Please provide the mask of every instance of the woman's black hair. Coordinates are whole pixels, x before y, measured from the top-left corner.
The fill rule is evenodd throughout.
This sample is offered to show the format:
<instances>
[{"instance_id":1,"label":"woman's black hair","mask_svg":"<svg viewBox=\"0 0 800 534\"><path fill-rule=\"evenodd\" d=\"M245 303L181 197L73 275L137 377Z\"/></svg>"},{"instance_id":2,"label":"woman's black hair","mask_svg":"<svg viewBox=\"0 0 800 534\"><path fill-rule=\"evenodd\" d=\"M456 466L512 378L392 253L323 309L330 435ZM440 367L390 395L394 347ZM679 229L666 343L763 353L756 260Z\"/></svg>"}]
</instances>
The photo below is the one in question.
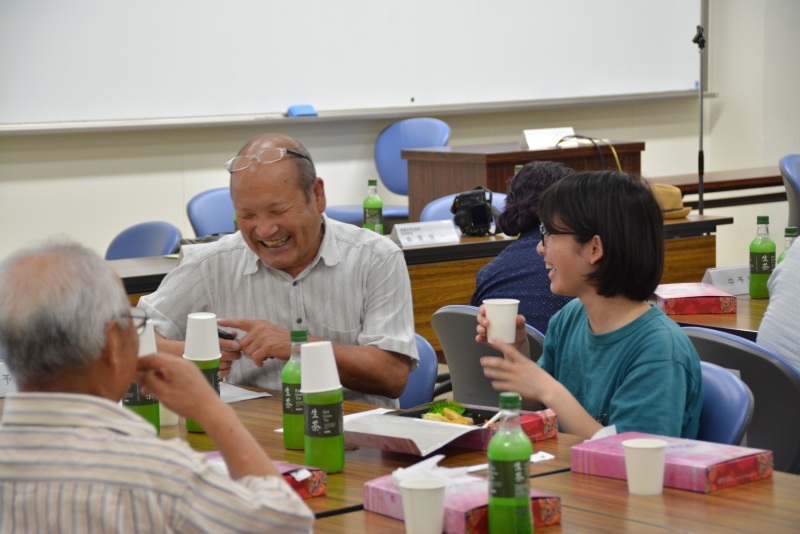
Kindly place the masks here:
<instances>
[{"instance_id":1,"label":"woman's black hair","mask_svg":"<svg viewBox=\"0 0 800 534\"><path fill-rule=\"evenodd\" d=\"M534 229L538 229L540 222L538 211L539 200L542 194L548 187L562 178L575 172L572 169L560 163L545 161L535 161L525 165L508 183L508 190L504 210L498 218L498 225L500 230L507 235L518 235Z\"/></svg>"},{"instance_id":2,"label":"woman's black hair","mask_svg":"<svg viewBox=\"0 0 800 534\"><path fill-rule=\"evenodd\" d=\"M603 255L597 269L587 277L601 296L612 297L621 294L635 301L645 301L652 295L662 276L664 261L663 214L647 182L641 177L610 171L576 173L559 181L542 194L539 204L539 215L547 230L576 232L575 240L583 245L597 235L601 238Z\"/></svg>"}]
</instances>

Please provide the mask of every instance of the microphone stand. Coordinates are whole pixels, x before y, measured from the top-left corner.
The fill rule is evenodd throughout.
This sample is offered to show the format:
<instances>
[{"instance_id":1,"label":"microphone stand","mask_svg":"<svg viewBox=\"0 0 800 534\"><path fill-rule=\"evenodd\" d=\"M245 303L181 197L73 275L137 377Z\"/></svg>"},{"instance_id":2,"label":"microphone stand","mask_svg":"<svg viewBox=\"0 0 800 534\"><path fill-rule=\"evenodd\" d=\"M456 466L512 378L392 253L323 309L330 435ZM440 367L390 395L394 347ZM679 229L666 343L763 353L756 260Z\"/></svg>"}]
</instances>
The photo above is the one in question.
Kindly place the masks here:
<instances>
[{"instance_id":1,"label":"microphone stand","mask_svg":"<svg viewBox=\"0 0 800 534\"><path fill-rule=\"evenodd\" d=\"M704 203L703 199L704 189L704 163L703 140L703 118L704 74L704 53L706 41L703 35L705 29L698 24L696 34L691 41L699 46L700 62L699 95L699 142L698 165L698 211L701 216L704 210Z\"/></svg>"}]
</instances>

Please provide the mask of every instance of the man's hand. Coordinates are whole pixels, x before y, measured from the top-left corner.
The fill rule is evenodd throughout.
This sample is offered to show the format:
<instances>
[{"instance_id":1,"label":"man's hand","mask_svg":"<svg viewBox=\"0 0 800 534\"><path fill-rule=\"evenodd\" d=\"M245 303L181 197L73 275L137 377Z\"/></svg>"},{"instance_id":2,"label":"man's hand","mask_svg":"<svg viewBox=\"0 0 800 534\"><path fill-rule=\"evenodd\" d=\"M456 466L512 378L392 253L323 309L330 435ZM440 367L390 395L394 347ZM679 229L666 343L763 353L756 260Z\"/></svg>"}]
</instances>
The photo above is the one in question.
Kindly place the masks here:
<instances>
[{"instance_id":1,"label":"man's hand","mask_svg":"<svg viewBox=\"0 0 800 534\"><path fill-rule=\"evenodd\" d=\"M529 353L529 349L527 345L527 334L525 326L526 322L523 315L516 315L516 327L514 347L518 350L525 353ZM487 337L488 327L490 323L486 315L485 306L481 305L479 309L479 313L477 317L478 325L476 328L477 333L476 342L481 343L490 343Z\"/></svg>"},{"instance_id":2,"label":"man's hand","mask_svg":"<svg viewBox=\"0 0 800 534\"><path fill-rule=\"evenodd\" d=\"M278 327L264 320L236 319L218 319L218 325L225 327L235 328L247 332L238 344L238 349L251 359L257 366L261 367L266 359L273 357L283 360L288 360L291 353L291 343L289 330ZM238 350L232 347L225 350Z\"/></svg>"},{"instance_id":3,"label":"man's hand","mask_svg":"<svg viewBox=\"0 0 800 534\"><path fill-rule=\"evenodd\" d=\"M222 402L219 396L193 362L167 354L162 354L138 358L136 380L142 388L144 393L153 395L166 406L180 415L194 420L201 424L205 417L214 405Z\"/></svg>"},{"instance_id":4,"label":"man's hand","mask_svg":"<svg viewBox=\"0 0 800 534\"><path fill-rule=\"evenodd\" d=\"M229 376L233 361L237 360L241 358L241 349L240 344L234 341L220 338L219 342L221 351L220 370L220 379Z\"/></svg>"}]
</instances>

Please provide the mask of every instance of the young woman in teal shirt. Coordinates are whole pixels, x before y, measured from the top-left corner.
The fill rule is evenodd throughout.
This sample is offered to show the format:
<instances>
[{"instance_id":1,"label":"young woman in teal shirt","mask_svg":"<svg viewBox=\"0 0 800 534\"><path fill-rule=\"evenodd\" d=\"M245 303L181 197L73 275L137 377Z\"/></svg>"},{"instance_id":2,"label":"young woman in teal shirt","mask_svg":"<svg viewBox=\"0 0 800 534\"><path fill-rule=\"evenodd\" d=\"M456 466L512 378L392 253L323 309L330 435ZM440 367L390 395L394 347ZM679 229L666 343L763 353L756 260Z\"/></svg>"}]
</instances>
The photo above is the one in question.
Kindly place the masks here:
<instances>
[{"instance_id":1,"label":"young woman in teal shirt","mask_svg":"<svg viewBox=\"0 0 800 534\"><path fill-rule=\"evenodd\" d=\"M537 250L544 257L553 294L577 297L552 318L538 365L529 359L523 317L518 315L516 344L490 344L504 353L504 358L486 357L481 360L485 373L499 391L518 391L524 398L541 402L558 413L561 430L589 438L604 426L615 425L618 432L633 431L689 438L697 436L702 398L702 381L698 356L689 339L675 323L647 302L661 279L664 261L662 212L645 180L614 171L576 173L551 186L541 197L539 208L543 238ZM486 342L488 319L480 308L477 342Z\"/></svg>"}]
</instances>

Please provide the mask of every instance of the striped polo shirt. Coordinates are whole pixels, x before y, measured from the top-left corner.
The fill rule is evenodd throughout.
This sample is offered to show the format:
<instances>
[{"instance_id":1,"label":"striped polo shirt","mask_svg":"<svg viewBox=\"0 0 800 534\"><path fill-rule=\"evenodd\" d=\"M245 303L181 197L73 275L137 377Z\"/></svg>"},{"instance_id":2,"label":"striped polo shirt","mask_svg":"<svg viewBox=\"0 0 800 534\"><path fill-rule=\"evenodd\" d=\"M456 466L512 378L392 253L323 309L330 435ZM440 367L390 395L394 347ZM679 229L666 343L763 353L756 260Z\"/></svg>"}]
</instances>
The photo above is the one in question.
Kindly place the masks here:
<instances>
[{"instance_id":1,"label":"striped polo shirt","mask_svg":"<svg viewBox=\"0 0 800 534\"><path fill-rule=\"evenodd\" d=\"M194 451L181 439L162 440L156 437L153 426L134 413L106 399L91 395L56 393L15 393L6 398L0 428L0 533L119 532L149 533L188 532L310 532L314 515L282 478L274 476L248 476L234 481L208 463L204 455Z\"/></svg>"}]
</instances>

